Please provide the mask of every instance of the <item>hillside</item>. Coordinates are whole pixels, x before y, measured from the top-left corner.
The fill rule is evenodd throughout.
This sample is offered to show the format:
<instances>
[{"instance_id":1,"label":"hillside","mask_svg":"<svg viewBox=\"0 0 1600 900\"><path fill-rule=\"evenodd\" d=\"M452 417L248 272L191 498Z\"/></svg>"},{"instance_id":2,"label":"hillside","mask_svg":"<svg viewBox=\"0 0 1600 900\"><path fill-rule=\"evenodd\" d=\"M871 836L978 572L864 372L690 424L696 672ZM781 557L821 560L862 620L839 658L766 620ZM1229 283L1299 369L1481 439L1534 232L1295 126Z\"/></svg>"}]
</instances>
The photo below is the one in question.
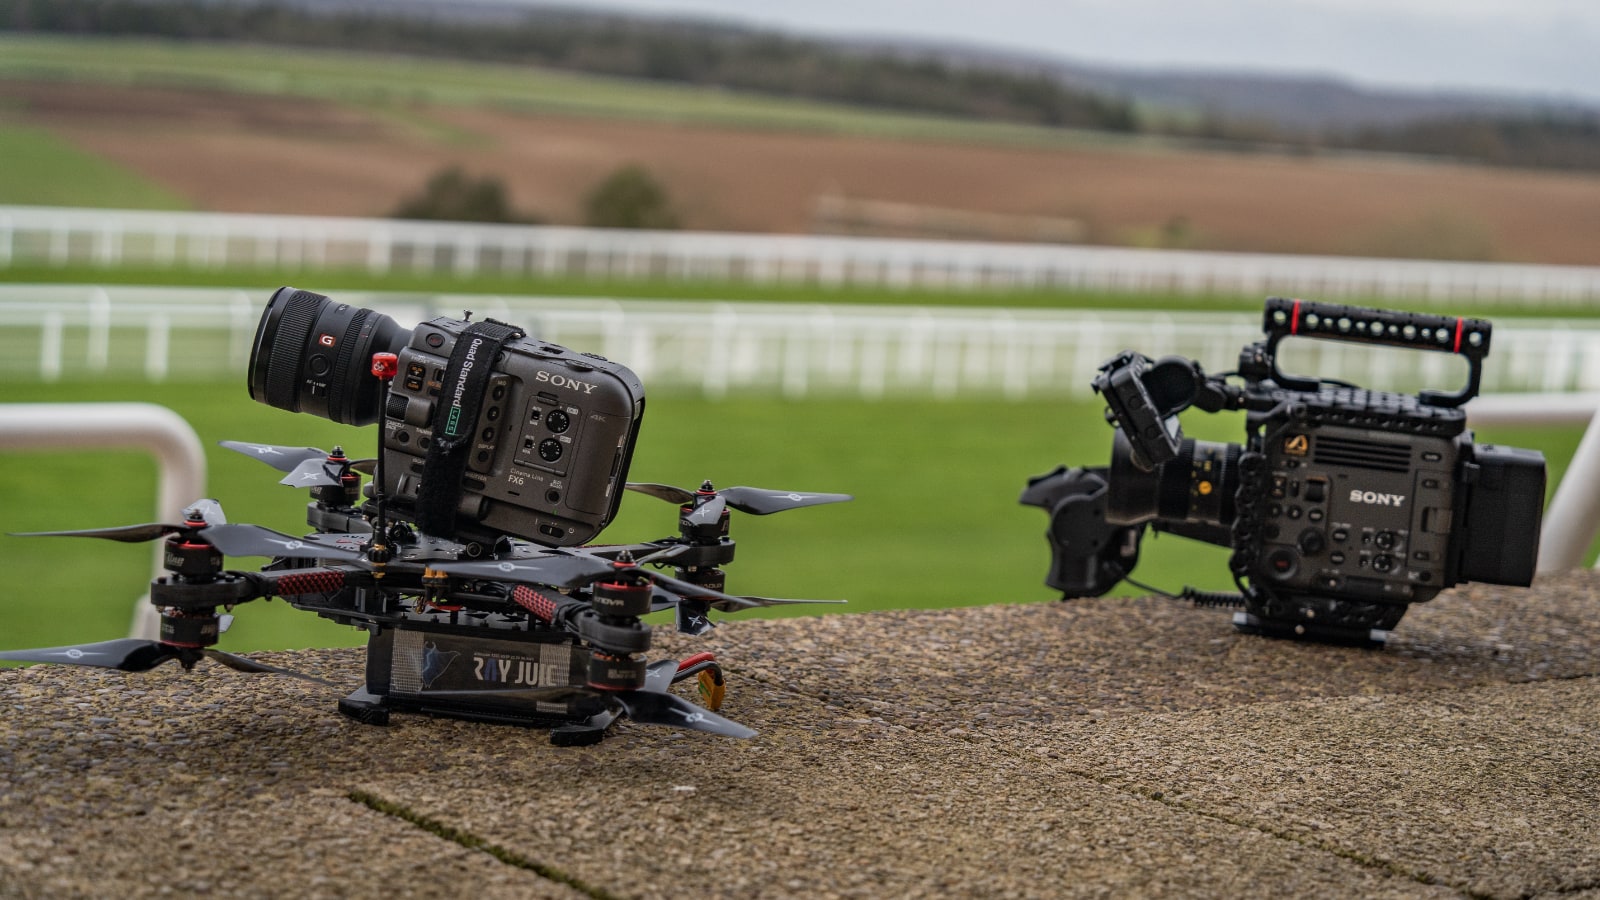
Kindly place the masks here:
<instances>
[{"instance_id":1,"label":"hillside","mask_svg":"<svg viewBox=\"0 0 1600 900\"><path fill-rule=\"evenodd\" d=\"M719 87L774 97L849 104L861 108L1019 125L1198 140L1232 148L1302 153L1354 149L1459 159L1499 166L1600 170L1600 111L1526 98L1377 91L1322 78L1264 77L1210 73L1121 71L1043 56L910 42L825 39L711 21L476 0L437 4L359 0L0 0L0 30L237 41L502 62L676 84Z\"/></svg>"}]
</instances>

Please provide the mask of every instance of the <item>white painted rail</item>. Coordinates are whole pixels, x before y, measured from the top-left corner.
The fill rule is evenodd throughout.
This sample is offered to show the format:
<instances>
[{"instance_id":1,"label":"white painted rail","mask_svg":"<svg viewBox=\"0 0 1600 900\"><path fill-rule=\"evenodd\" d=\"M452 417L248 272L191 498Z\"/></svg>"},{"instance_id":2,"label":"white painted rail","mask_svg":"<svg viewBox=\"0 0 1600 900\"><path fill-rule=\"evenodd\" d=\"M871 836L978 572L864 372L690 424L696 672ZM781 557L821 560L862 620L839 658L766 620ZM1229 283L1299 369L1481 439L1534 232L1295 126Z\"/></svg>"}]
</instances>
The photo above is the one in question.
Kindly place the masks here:
<instances>
[{"instance_id":1,"label":"white painted rail","mask_svg":"<svg viewBox=\"0 0 1600 900\"><path fill-rule=\"evenodd\" d=\"M169 521L191 503L205 496L206 464L202 444L192 427L174 411L149 403L15 404L0 404L0 449L12 451L139 449L150 453L158 463L158 487L154 521ZM159 637L159 617L146 596L136 601L129 636L153 639ZM162 541L155 542L154 575L164 575Z\"/></svg>"},{"instance_id":2,"label":"white painted rail","mask_svg":"<svg viewBox=\"0 0 1600 900\"><path fill-rule=\"evenodd\" d=\"M1199 360L1212 373L1234 368L1240 348L1260 337L1259 317L1252 313L1148 312L758 303L709 300L696 302L472 295L426 295L350 292L335 299L387 313L406 327L439 314L459 315L464 309L521 325L538 337L615 359L631 367L652 387L693 388L713 397L736 392L780 393L786 396L990 396L1010 398L1081 395L1101 361L1128 347L1156 357L1173 353ZM0 284L0 379L41 380L112 375L158 381L180 377L243 378L260 313L271 290ZM1484 392L1557 393L1600 391L1600 320L1498 319ZM1464 363L1448 355L1306 341L1294 353L1298 370L1402 391L1464 384Z\"/></svg>"},{"instance_id":3,"label":"white painted rail","mask_svg":"<svg viewBox=\"0 0 1600 900\"><path fill-rule=\"evenodd\" d=\"M9 266L127 266L193 268L270 267L280 269L358 268L373 272L410 271L651 279L865 286L890 290L917 287L952 289L1060 287L1107 292L1140 292L1247 297L1287 294L1330 300L1347 298L1411 304L1489 300L1559 305L1600 300L1600 267L1592 267L1282 255L1056 245L784 235L679 232L428 222L380 219L0 206L0 271Z\"/></svg>"}]
</instances>

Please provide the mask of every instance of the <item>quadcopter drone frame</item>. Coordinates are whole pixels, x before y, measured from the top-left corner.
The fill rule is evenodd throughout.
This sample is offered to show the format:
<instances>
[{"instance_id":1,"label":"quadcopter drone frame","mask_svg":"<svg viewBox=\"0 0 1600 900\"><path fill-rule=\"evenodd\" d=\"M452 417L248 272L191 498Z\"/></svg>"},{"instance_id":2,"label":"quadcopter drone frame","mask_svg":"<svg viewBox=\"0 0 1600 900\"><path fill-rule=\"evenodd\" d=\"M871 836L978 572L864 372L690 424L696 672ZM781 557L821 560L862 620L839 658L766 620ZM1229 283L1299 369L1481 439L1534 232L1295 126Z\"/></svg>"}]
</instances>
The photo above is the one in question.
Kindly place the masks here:
<instances>
[{"instance_id":1,"label":"quadcopter drone frame","mask_svg":"<svg viewBox=\"0 0 1600 900\"><path fill-rule=\"evenodd\" d=\"M339 702L339 712L362 723L386 724L394 711L549 728L557 745L597 743L620 714L638 721L746 738L756 732L716 714L726 688L720 663L708 652L680 660L647 661L652 632L641 616L673 609L678 631L699 636L714 627L708 612L815 601L724 594L726 566L736 554L729 530L731 509L759 515L852 499L844 494L805 494L740 487L716 490L708 480L696 492L661 484L630 484L626 487L679 505L678 535L637 543L558 549L501 535L493 544L429 537L386 515L380 470L364 503L361 478L383 462L349 459L342 451L224 442L222 446L255 457L286 473L281 483L311 488L306 520L313 532L297 538L255 525L228 524L216 501L197 501L180 524L161 523L40 535L94 537L125 541L164 539L164 575L151 581L149 598L160 614L160 640L125 639L94 644L0 653L0 660L62 663L142 671L175 658L186 670L205 658L242 671L306 676L214 649L237 604L278 596L294 607L368 632L365 683ZM671 683L696 677L705 708L667 692ZM225 570L224 557L265 556L272 561L260 571ZM374 359L374 374L379 374L392 360ZM645 566L674 566L671 576Z\"/></svg>"}]
</instances>

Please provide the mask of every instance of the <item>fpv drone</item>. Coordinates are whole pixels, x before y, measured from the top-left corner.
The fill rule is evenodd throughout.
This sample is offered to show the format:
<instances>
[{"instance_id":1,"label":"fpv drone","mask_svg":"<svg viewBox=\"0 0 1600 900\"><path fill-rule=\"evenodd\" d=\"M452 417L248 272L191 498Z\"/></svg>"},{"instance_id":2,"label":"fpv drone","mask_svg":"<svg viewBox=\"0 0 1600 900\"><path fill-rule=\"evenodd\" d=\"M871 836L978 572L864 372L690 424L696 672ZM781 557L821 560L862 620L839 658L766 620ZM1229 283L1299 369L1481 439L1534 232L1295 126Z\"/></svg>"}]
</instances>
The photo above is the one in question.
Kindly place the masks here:
<instances>
[{"instance_id":1,"label":"fpv drone","mask_svg":"<svg viewBox=\"0 0 1600 900\"><path fill-rule=\"evenodd\" d=\"M293 606L369 632L365 684L338 703L340 712L360 722L385 725L394 711L550 728L557 745L596 744L617 718L744 738L756 732L717 714L726 689L722 669L712 653L650 663L651 628L640 616L674 609L678 631L698 636L713 627L708 613L813 601L725 594L724 566L734 558L735 543L729 536L730 509L758 515L853 499L848 495L702 485L697 491L654 483L627 483L627 488L679 505L678 535L641 543L554 548L504 536L491 543L437 539L385 516L382 471L371 485L371 500L362 504L361 476L382 468L381 461L349 459L342 450L226 442L222 444L287 473L281 483L311 489L306 518L313 532L298 538L253 524L229 524L218 502L202 499L187 509L181 522L19 535L93 537L131 543L165 539L164 574L151 582L150 601L160 612L159 640L132 638L53 648L0 652L0 660L90 666L140 673L173 659L189 670L204 658L243 672L278 674L328 682L213 648L237 604L279 596ZM671 683L697 677L704 707L668 692ZM225 557L266 557L272 561L260 571L227 571ZM673 566L672 576L647 566Z\"/></svg>"}]
</instances>

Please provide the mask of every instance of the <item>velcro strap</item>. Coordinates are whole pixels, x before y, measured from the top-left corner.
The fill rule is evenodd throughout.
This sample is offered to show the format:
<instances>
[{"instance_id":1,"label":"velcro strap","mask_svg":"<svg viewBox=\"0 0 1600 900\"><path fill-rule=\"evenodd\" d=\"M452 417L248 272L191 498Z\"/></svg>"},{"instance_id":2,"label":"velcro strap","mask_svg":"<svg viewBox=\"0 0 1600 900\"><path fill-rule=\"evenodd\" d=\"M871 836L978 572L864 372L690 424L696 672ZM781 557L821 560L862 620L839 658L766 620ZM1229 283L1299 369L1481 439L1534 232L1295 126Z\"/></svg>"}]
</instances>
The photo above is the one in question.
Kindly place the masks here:
<instances>
[{"instance_id":1,"label":"velcro strap","mask_svg":"<svg viewBox=\"0 0 1600 900\"><path fill-rule=\"evenodd\" d=\"M448 538L454 535L456 513L462 493L462 479L468 464L477 422L494 364L504 345L525 335L520 329L491 321L470 324L458 338L445 372L432 423L432 441L423 464L416 508L416 522L421 531L431 536Z\"/></svg>"}]
</instances>

